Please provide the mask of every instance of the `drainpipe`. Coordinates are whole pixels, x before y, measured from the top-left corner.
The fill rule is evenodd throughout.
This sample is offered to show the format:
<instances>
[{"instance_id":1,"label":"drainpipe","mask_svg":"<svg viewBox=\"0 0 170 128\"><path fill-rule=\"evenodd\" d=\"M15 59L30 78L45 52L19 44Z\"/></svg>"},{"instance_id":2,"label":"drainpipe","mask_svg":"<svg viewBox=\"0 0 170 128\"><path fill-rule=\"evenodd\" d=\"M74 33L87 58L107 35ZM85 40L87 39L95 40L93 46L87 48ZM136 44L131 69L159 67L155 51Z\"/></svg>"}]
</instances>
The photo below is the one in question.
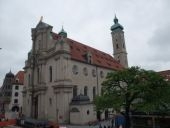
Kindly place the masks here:
<instances>
[{"instance_id":1,"label":"drainpipe","mask_svg":"<svg viewBox=\"0 0 170 128\"><path fill-rule=\"evenodd\" d=\"M97 95L99 95L99 87L98 74L98 69L96 64L96 78L97 82L96 80L97 84Z\"/></svg>"}]
</instances>

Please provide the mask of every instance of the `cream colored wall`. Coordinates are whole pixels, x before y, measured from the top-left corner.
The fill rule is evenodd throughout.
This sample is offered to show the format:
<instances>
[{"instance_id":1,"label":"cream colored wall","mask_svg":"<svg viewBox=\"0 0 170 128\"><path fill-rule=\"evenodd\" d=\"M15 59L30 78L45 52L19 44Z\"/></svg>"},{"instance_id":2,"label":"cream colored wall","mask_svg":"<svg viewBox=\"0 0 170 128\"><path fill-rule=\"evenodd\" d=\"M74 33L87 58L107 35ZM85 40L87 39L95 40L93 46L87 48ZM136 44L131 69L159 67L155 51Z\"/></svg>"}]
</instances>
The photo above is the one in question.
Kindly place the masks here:
<instances>
[{"instance_id":1,"label":"cream colored wall","mask_svg":"<svg viewBox=\"0 0 170 128\"><path fill-rule=\"evenodd\" d=\"M63 42L67 39L62 39L57 42L51 39L50 34L50 29L47 30L42 32L38 37L36 41L36 49L38 49L38 40L41 40L42 46L40 52L42 50L41 57L46 57L38 61L38 67L35 68L34 73L34 84L38 89L35 95L39 96L38 97L38 118L42 118L47 119L54 121L58 121L60 123L68 123L69 121L70 102L71 102L73 96L72 92L72 88L75 84L78 88L78 94L84 94L84 87L87 86L88 88L88 95L91 102L93 99L93 87L96 87L96 94L101 94L101 84L104 80L108 72L112 71L101 67L97 67L93 65L86 63L78 62L80 61L71 60L69 53L70 49L69 45L65 42ZM25 79L24 83L26 92L24 98L24 114L29 117L31 113L31 95L29 90L28 81L28 74L32 75L31 68L30 66L28 69L25 69ZM84 105L80 107L82 120L78 119L82 124L81 120L82 121L87 122L91 120L96 119L96 115L94 116L95 111L93 111L93 105ZM78 65L79 72L77 75L73 74L72 69L74 65ZM49 81L49 67L52 66L52 82ZM40 81L38 84L37 75L37 70L39 66L40 72ZM88 71L88 76L84 76L83 70L86 67ZM97 76L93 77L92 72L93 68L97 72ZM103 71L104 76L102 79L99 72ZM88 108L90 112L90 115L84 117L87 113ZM46 90L41 90L41 87L46 87ZM51 98L52 103L50 106L49 100ZM76 117L73 118L76 119ZM29 99L29 104L28 102Z\"/></svg>"},{"instance_id":2,"label":"cream colored wall","mask_svg":"<svg viewBox=\"0 0 170 128\"><path fill-rule=\"evenodd\" d=\"M25 69L24 78L24 86L23 91L25 91L23 94L23 114L29 117L31 114L31 95L29 91L28 92L29 88L32 88L27 84L29 83L28 80L28 75L31 74L31 70L29 69ZM30 78L31 80L31 75Z\"/></svg>"},{"instance_id":3,"label":"cream colored wall","mask_svg":"<svg viewBox=\"0 0 170 128\"><path fill-rule=\"evenodd\" d=\"M94 110L94 105L92 104L86 104L84 105L71 105L70 110L73 108L77 108L80 112L70 112L70 123L73 124L79 124L84 125L82 124L87 124L92 121L96 121L96 112ZM89 111L89 114L87 114L87 111Z\"/></svg>"},{"instance_id":4,"label":"cream colored wall","mask_svg":"<svg viewBox=\"0 0 170 128\"><path fill-rule=\"evenodd\" d=\"M72 79L72 85L76 85L78 88L78 94L82 93L83 95L84 93L84 87L87 86L88 88L88 95L90 99L91 102L93 99L93 87L96 87L96 94L100 94L101 92L101 84L105 79L106 76L108 72L110 72L112 71L101 67L97 67L89 64L83 63L76 61L72 60L71 62L71 66L70 67ZM78 69L78 73L76 76L72 71L72 67L75 65L77 65ZM83 72L83 68L84 68L86 67L88 71L88 75L86 77ZM97 75L95 77L92 75L92 71L93 69L95 70ZM101 71L103 71L104 77L102 78L101 79L100 72ZM98 79L97 77L98 74ZM98 87L97 85L98 82Z\"/></svg>"}]
</instances>

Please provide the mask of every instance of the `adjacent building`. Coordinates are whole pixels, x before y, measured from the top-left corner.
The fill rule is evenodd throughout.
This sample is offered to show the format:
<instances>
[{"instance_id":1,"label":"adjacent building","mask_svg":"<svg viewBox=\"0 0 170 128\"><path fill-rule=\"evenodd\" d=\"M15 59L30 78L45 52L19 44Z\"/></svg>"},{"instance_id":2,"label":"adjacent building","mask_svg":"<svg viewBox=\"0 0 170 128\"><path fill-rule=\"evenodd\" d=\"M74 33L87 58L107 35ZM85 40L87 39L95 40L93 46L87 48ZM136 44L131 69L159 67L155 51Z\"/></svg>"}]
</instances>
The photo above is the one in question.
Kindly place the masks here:
<instances>
[{"instance_id":1,"label":"adjacent building","mask_svg":"<svg viewBox=\"0 0 170 128\"><path fill-rule=\"evenodd\" d=\"M10 70L10 72L6 74L3 84L0 90L0 109L2 114L4 114L8 113L8 115L12 112L22 112L23 95L22 94L23 89L24 73L23 71L19 71L15 76Z\"/></svg>"},{"instance_id":2,"label":"adjacent building","mask_svg":"<svg viewBox=\"0 0 170 128\"><path fill-rule=\"evenodd\" d=\"M12 94L10 100L9 109L14 112L16 111L22 113L23 101L23 93L22 95L23 87L24 77L24 73L23 71L19 71L15 76L13 81L12 84Z\"/></svg>"},{"instance_id":3,"label":"adjacent building","mask_svg":"<svg viewBox=\"0 0 170 128\"><path fill-rule=\"evenodd\" d=\"M10 101L12 94L12 84L14 79L14 75L10 70L10 72L6 74L4 79L3 84L0 90L0 110L2 114L5 114L6 111L9 111L9 107Z\"/></svg>"},{"instance_id":4,"label":"adjacent building","mask_svg":"<svg viewBox=\"0 0 170 128\"><path fill-rule=\"evenodd\" d=\"M165 78L166 81L170 81L170 70L166 70L158 72L161 76Z\"/></svg>"},{"instance_id":5,"label":"adjacent building","mask_svg":"<svg viewBox=\"0 0 170 128\"><path fill-rule=\"evenodd\" d=\"M123 29L123 26L119 24L118 20L115 15L114 23L111 27L111 31L112 41L114 51L113 53L114 57L106 53L69 38L66 31L62 28L60 32L56 33L52 31L53 27L49 24L45 23L41 20L34 29L32 27L32 48L28 54L28 58L25 62L24 87L23 96L23 112L26 116L41 119L46 119L60 123L85 124L91 121L103 118L103 117L100 113L95 111L95 107L93 103L95 96L101 94L101 84L105 79L107 73L119 70L128 67L128 61ZM105 115L106 117L109 115Z\"/></svg>"}]
</instances>

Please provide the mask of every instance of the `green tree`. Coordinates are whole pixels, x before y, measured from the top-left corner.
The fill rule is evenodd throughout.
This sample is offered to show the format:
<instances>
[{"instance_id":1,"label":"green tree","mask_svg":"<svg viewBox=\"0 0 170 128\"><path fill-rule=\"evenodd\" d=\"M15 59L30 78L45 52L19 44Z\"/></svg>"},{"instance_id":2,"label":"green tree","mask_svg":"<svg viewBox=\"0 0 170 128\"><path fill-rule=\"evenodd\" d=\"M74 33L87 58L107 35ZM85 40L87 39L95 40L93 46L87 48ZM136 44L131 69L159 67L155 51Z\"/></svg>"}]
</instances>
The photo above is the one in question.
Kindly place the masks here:
<instances>
[{"instance_id":1,"label":"green tree","mask_svg":"<svg viewBox=\"0 0 170 128\"><path fill-rule=\"evenodd\" d=\"M160 110L163 108L168 108L170 102L170 98L168 96L170 91L170 87L163 77L162 77L157 73L153 71L149 71L142 69L138 67L133 67L125 69L119 71L108 73L106 79L102 84L102 95L97 97L96 97L95 101L96 109L99 110L103 110L108 108L112 108L117 109L124 108L125 112L126 124L126 128L130 128L130 115L129 117L130 110L136 110L148 112L156 110Z\"/></svg>"}]
</instances>

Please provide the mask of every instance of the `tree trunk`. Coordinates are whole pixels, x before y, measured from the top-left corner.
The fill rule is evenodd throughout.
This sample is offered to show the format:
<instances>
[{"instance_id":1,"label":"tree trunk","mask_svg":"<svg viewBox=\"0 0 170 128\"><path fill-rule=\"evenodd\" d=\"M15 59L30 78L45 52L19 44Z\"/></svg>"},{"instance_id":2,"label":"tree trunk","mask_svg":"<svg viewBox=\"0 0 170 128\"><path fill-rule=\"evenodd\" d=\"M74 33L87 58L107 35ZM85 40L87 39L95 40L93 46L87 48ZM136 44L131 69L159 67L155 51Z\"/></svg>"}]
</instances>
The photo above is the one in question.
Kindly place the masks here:
<instances>
[{"instance_id":1,"label":"tree trunk","mask_svg":"<svg viewBox=\"0 0 170 128\"><path fill-rule=\"evenodd\" d=\"M126 121L125 128L130 128L131 124L130 115L129 116L130 107L131 106L127 105L125 107L125 117Z\"/></svg>"}]
</instances>

